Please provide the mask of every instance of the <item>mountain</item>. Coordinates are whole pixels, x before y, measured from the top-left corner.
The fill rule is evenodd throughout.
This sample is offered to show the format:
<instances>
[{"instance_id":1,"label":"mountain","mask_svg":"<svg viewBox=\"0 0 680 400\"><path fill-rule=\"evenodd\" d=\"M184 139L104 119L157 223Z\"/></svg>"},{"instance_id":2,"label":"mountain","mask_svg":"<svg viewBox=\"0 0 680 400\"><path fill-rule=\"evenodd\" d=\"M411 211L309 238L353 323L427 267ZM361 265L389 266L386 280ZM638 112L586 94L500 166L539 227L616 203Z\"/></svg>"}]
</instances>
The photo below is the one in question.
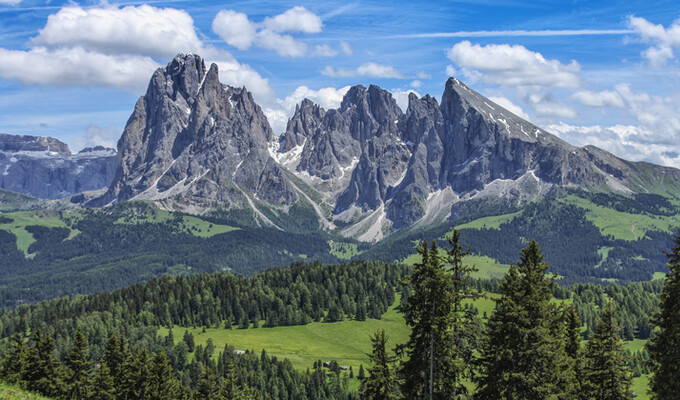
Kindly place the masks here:
<instances>
[{"instance_id":1,"label":"mountain","mask_svg":"<svg viewBox=\"0 0 680 400\"><path fill-rule=\"evenodd\" d=\"M165 200L169 208L203 209L216 205L231 207L248 207L256 197L274 205L288 205L297 201L297 196L280 166L269 156L268 145L274 135L261 109L247 90L222 85L219 81L218 69L215 63L207 70L203 59L194 55L179 55L164 68L159 69L154 73L145 96L139 99L118 143L119 165L115 178L106 194L89 205L102 205L129 200Z\"/></svg>"},{"instance_id":2,"label":"mountain","mask_svg":"<svg viewBox=\"0 0 680 400\"><path fill-rule=\"evenodd\" d=\"M116 151L99 146L85 149L73 155L67 145L53 138L45 137L23 136L0 134L0 188L44 199L57 199L67 197L81 192L105 188L112 182L117 166Z\"/></svg>"},{"instance_id":3,"label":"mountain","mask_svg":"<svg viewBox=\"0 0 680 400\"><path fill-rule=\"evenodd\" d=\"M680 171L676 169L626 161L593 146L575 147L496 104L454 78L450 78L446 83L441 103L429 95L419 98L411 93L406 113L400 110L390 93L377 87L353 86L345 96L339 109L326 111L307 99L299 105L279 141L278 160L321 193L333 208L333 222L342 227L345 235L369 241L379 240L396 229L412 226L425 226L451 218L454 204L475 199L508 199L523 202L537 199L556 188L582 189L591 192L678 194Z\"/></svg>"}]
</instances>

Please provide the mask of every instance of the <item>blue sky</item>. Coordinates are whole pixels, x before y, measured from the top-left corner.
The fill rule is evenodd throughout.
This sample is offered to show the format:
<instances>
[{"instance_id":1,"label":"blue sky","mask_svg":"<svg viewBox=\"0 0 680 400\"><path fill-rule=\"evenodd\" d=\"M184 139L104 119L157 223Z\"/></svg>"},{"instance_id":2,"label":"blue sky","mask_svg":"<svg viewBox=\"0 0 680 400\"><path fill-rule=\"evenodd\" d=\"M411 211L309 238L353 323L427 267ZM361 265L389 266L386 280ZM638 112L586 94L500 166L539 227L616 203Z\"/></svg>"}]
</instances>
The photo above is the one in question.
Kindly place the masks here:
<instances>
[{"instance_id":1,"label":"blue sky","mask_svg":"<svg viewBox=\"0 0 680 400\"><path fill-rule=\"evenodd\" d=\"M154 68L165 65L176 53L197 53L219 66L222 82L247 87L264 109L276 133L281 133L296 104L306 96L325 107L337 107L347 87L356 84L376 84L391 91L404 109L408 91L440 97L447 77L453 75L498 103L576 145L594 144L622 157L680 167L680 5L677 1L444 1L440 2L296 1L220 2L208 1L99 2L0 0L0 132L52 136L67 142L73 150L97 144L114 146L138 97L143 94Z\"/></svg>"}]
</instances>

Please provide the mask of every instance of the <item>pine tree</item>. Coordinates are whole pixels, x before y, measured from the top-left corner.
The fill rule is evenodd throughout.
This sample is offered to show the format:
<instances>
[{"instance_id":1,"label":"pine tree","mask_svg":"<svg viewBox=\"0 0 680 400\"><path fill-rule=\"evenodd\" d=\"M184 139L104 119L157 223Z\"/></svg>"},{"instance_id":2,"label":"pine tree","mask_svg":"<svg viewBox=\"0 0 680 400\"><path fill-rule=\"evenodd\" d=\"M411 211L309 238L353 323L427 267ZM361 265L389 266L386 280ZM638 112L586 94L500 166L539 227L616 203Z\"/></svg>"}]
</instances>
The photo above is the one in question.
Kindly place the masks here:
<instances>
[{"instance_id":1,"label":"pine tree","mask_svg":"<svg viewBox=\"0 0 680 400\"><path fill-rule=\"evenodd\" d=\"M537 243L533 240L521 253L520 261L511 267L501 282L499 289L501 296L496 302L497 309L488 321L486 338L482 346L480 359L481 375L477 378L478 390L475 399L489 400L522 399L569 399L573 390L573 375L565 349L563 313L557 306L551 303L553 280L545 276L549 266L543 261L543 256Z\"/></svg>"},{"instance_id":2,"label":"pine tree","mask_svg":"<svg viewBox=\"0 0 680 400\"><path fill-rule=\"evenodd\" d=\"M0 379L10 383L21 383L27 367L27 358L28 350L26 342L22 334L18 334L15 340L15 342L8 356L5 358L0 366Z\"/></svg>"},{"instance_id":3,"label":"pine tree","mask_svg":"<svg viewBox=\"0 0 680 400\"><path fill-rule=\"evenodd\" d=\"M566 336L565 351L571 362L571 368L573 372L574 381L573 392L574 398L577 398L581 393L583 369L583 352L580 345L582 338L581 333L582 323L574 307L572 307L567 310L566 327Z\"/></svg>"},{"instance_id":4,"label":"pine tree","mask_svg":"<svg viewBox=\"0 0 680 400\"><path fill-rule=\"evenodd\" d=\"M115 400L115 392L114 379L109 369L106 364L99 364L93 378L93 389L91 395L91 400Z\"/></svg>"},{"instance_id":5,"label":"pine tree","mask_svg":"<svg viewBox=\"0 0 680 400\"><path fill-rule=\"evenodd\" d=\"M64 373L61 364L56 358L53 353L54 341L49 334L43 334L41 330L36 330L32 337L35 347L31 348L27 353L26 373L23 375L26 382L26 388L31 391L37 392L49 397L59 397L65 392Z\"/></svg>"},{"instance_id":6,"label":"pine tree","mask_svg":"<svg viewBox=\"0 0 680 400\"><path fill-rule=\"evenodd\" d=\"M184 334L183 339L184 343L187 345L189 353L193 352L195 348L195 343L193 334L187 329Z\"/></svg>"},{"instance_id":7,"label":"pine tree","mask_svg":"<svg viewBox=\"0 0 680 400\"><path fill-rule=\"evenodd\" d=\"M402 308L407 325L412 328L408 342L397 347L397 353L407 359L401 365L399 371L403 379L401 386L402 394L408 399L448 399L455 390L455 382L452 378L453 363L452 359L453 338L449 330L453 320L453 283L450 274L445 270L435 241L430 249L425 241L423 245L417 249L423 261L414 265L414 273L404 282L410 286L410 293Z\"/></svg>"},{"instance_id":8,"label":"pine tree","mask_svg":"<svg viewBox=\"0 0 680 400\"><path fill-rule=\"evenodd\" d=\"M380 330L371 337L372 349L372 353L368 354L370 360L373 366L368 369L369 376L364 379L365 385L362 385L361 395L368 400L388 400L396 398L395 391L395 374L392 365L396 360L396 357L389 355L386 349L386 344L388 340L384 330Z\"/></svg>"},{"instance_id":9,"label":"pine tree","mask_svg":"<svg viewBox=\"0 0 680 400\"><path fill-rule=\"evenodd\" d=\"M209 399L218 399L222 398L221 389L217 377L210 368L204 368L201 375L200 379L196 385L196 389L194 393L194 399L198 400Z\"/></svg>"},{"instance_id":10,"label":"pine tree","mask_svg":"<svg viewBox=\"0 0 680 400\"><path fill-rule=\"evenodd\" d=\"M91 378L91 369L92 363L89 356L87 340L80 327L78 326L74 340L74 347L66 358L65 363L70 373L67 380L68 390L68 397L71 399L89 399L91 396L92 385Z\"/></svg>"},{"instance_id":11,"label":"pine tree","mask_svg":"<svg viewBox=\"0 0 680 400\"><path fill-rule=\"evenodd\" d=\"M463 264L463 258L469 254L469 250L464 252L459 244L460 234L459 230L454 230L453 234L447 237L448 246L444 262L449 268L452 286L452 316L450 324L451 346L451 361L450 378L452 382L452 388L451 399L467 399L467 389L462 380L471 376L471 367L473 363L474 351L479 333L479 322L476 311L473 307L465 308L465 304L481 297L480 293L471 286L470 277L477 269L473 266Z\"/></svg>"},{"instance_id":12,"label":"pine tree","mask_svg":"<svg viewBox=\"0 0 680 400\"><path fill-rule=\"evenodd\" d=\"M114 333L108 340L105 350L104 359L104 363L108 368L110 374L113 378L114 382L114 387L119 388L123 387L123 379L124 365L130 354L129 350L127 346L127 342L125 338L119 338Z\"/></svg>"},{"instance_id":13,"label":"pine tree","mask_svg":"<svg viewBox=\"0 0 680 400\"><path fill-rule=\"evenodd\" d=\"M175 398L178 392L178 383L174 372L163 350L158 350L151 361L149 371L148 387L147 398L153 400L163 400Z\"/></svg>"},{"instance_id":14,"label":"pine tree","mask_svg":"<svg viewBox=\"0 0 680 400\"><path fill-rule=\"evenodd\" d=\"M615 310L610 302L605 308L593 336L587 344L584 362L584 380L581 392L583 400L624 400L629 399L631 394L629 390L631 379L626 366L623 344L619 336L615 318Z\"/></svg>"},{"instance_id":15,"label":"pine tree","mask_svg":"<svg viewBox=\"0 0 680 400\"><path fill-rule=\"evenodd\" d=\"M680 268L680 229L674 239L674 246L671 252L666 254L669 259L668 267L670 271L665 278L665 284L660 297L660 312L654 316L651 322L657 330L647 346L651 363L652 378L649 383L653 400L663 400L676 399L680 393Z\"/></svg>"}]
</instances>

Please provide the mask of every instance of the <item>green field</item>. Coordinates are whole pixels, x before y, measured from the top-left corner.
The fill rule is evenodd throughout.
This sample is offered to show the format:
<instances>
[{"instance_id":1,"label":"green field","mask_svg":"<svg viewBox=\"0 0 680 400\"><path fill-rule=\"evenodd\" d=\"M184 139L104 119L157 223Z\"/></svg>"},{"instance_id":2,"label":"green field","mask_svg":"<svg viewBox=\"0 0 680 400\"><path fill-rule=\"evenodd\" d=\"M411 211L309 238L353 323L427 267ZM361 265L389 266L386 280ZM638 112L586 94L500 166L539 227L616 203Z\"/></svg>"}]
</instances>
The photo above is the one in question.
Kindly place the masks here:
<instances>
[{"instance_id":1,"label":"green field","mask_svg":"<svg viewBox=\"0 0 680 400\"><path fill-rule=\"evenodd\" d=\"M350 260L356 255L360 254L360 251L358 251L358 244L354 243L336 242L330 239L329 244L331 250L331 254L342 260Z\"/></svg>"},{"instance_id":2,"label":"green field","mask_svg":"<svg viewBox=\"0 0 680 400\"><path fill-rule=\"evenodd\" d=\"M240 229L235 227L227 225L214 224L194 216L187 215L183 215L180 225L181 231L196 236L205 238L224 233ZM121 217L114 223L121 224L159 223L163 223L168 222L174 219L175 214L161 209L152 208L143 214L139 215Z\"/></svg>"},{"instance_id":3,"label":"green field","mask_svg":"<svg viewBox=\"0 0 680 400\"><path fill-rule=\"evenodd\" d=\"M50 211L45 210L43 211L27 211L2 214L5 217L13 219L13 221L8 223L0 224L0 229L8 231L17 237L17 248L21 250L28 256L28 248L35 240L32 234L25 230L26 226L37 225L44 226L49 228L60 227L69 228L63 218L76 217L77 211L66 212ZM79 232L73 229L69 238L74 236Z\"/></svg>"},{"instance_id":4,"label":"green field","mask_svg":"<svg viewBox=\"0 0 680 400\"><path fill-rule=\"evenodd\" d=\"M474 265L478 270L471 275L473 278L486 279L496 278L497 279L502 278L509 269L509 265L500 263L496 260L487 256L468 255L464 259L464 263L467 265ZM412 265L422 261L421 255L416 253L409 256L400 262L402 262L408 265Z\"/></svg>"},{"instance_id":5,"label":"green field","mask_svg":"<svg viewBox=\"0 0 680 400\"><path fill-rule=\"evenodd\" d=\"M48 398L35 394L27 392L15 385L11 385L3 383L0 383L0 400L48 400Z\"/></svg>"},{"instance_id":6,"label":"green field","mask_svg":"<svg viewBox=\"0 0 680 400\"><path fill-rule=\"evenodd\" d=\"M680 216L677 215L668 217L662 216L639 214L632 214L623 212L597 205L588 200L573 195L569 195L559 200L566 204L571 204L586 210L586 218L599 228L602 235L611 235L617 239L633 241L644 237L646 232L652 230L670 232L674 230L680 223Z\"/></svg>"},{"instance_id":7,"label":"green field","mask_svg":"<svg viewBox=\"0 0 680 400\"><path fill-rule=\"evenodd\" d=\"M28 253L28 248L35 240L32 234L25 229L27 226L36 225L52 228L60 227L70 229L71 232L67 240L77 235L79 231L70 227L70 221L83 218L82 210L61 211L39 210L41 211L25 211L1 214L4 217L11 218L13 222L5 223L0 223L0 229L8 231L17 237L17 247L28 257L32 256ZM235 227L227 225L214 224L194 216L183 215L180 224L180 231L205 238L239 229ZM175 214L159 209L152 209L143 214L118 218L115 223L119 224L164 223L173 219Z\"/></svg>"},{"instance_id":8,"label":"green field","mask_svg":"<svg viewBox=\"0 0 680 400\"><path fill-rule=\"evenodd\" d=\"M455 229L459 230L466 229L500 229L500 224L510 221L521 213L519 210L518 212L500 215L496 216L492 216L480 218L470 222L456 226Z\"/></svg>"}]
</instances>

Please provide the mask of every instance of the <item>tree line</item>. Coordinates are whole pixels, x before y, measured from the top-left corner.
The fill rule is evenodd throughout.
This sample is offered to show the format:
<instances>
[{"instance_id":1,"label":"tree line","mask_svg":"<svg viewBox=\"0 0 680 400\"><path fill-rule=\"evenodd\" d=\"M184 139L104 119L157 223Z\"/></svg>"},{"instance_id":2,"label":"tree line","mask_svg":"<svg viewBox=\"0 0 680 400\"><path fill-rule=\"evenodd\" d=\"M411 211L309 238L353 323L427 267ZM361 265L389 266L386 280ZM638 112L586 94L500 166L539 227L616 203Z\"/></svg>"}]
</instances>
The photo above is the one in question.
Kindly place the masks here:
<instances>
[{"instance_id":1,"label":"tree line","mask_svg":"<svg viewBox=\"0 0 680 400\"><path fill-rule=\"evenodd\" d=\"M470 281L470 274L475 270L460 261L466 254L459 245L460 233L455 230L443 255L434 241L430 247L426 241L418 250L422 258L407 281L411 291L403 307L406 322L412 329L408 342L396 346L393 356L387 348L385 331L377 332L372 338L372 366L361 390L364 399L469 399L482 400L541 399L622 400L631 398L631 374L616 320L617 311L612 300L607 300L590 338L583 347L582 323L573 306L554 301L555 277L547 275L548 267L537 243L533 241L522 250L519 261L511 267L499 284L500 297L496 301L496 309L481 330L478 316L463 307L464 302L479 296ZM653 399L676 399L680 389L680 270L680 231L668 256L670 270L660 295L660 311L652 319L652 327L658 328L648 346L652 376L650 387Z\"/></svg>"}]
</instances>

